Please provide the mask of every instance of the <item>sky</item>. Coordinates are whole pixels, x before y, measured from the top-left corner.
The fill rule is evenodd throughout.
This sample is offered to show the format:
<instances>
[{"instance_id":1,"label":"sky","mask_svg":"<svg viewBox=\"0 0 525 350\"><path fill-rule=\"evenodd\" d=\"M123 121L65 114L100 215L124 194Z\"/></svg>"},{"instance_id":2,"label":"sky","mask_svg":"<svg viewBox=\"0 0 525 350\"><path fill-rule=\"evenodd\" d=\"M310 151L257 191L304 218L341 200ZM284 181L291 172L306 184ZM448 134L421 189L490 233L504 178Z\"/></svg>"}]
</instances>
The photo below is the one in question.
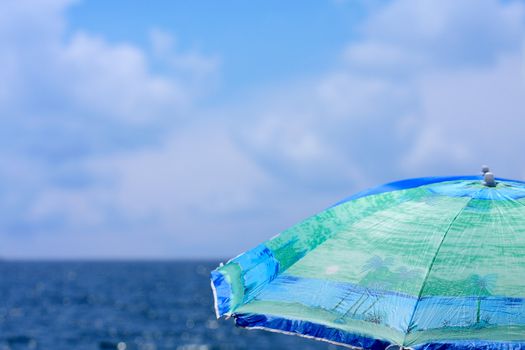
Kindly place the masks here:
<instances>
[{"instance_id":1,"label":"sky","mask_svg":"<svg viewBox=\"0 0 525 350\"><path fill-rule=\"evenodd\" d=\"M525 180L525 1L472 0L370 1L359 0L293 1L197 1L5 0L0 6L0 257L18 259L207 259L233 257L359 190L391 181L422 176L477 174L482 164L488 164L497 176Z\"/></svg>"}]
</instances>

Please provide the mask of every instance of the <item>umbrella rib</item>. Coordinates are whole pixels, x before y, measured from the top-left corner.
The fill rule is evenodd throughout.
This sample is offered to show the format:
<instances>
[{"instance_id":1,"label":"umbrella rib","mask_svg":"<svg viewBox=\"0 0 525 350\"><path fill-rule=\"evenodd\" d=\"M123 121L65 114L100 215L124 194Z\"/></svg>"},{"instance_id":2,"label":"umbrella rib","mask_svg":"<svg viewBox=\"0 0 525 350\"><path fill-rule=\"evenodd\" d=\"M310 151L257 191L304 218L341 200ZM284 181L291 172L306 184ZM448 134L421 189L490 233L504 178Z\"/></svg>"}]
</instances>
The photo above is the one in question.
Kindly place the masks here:
<instances>
[{"instance_id":1,"label":"umbrella rib","mask_svg":"<svg viewBox=\"0 0 525 350\"><path fill-rule=\"evenodd\" d=\"M423 291L435 262L442 246L452 226L457 219L463 212L472 200L471 197L465 204L458 212L451 221L441 240L430 264L424 279L421 286L419 293L408 324L407 332L406 332L404 337L402 346L404 347L408 333L410 333L410 329L416 313L418 305L422 295Z\"/></svg>"}]
</instances>

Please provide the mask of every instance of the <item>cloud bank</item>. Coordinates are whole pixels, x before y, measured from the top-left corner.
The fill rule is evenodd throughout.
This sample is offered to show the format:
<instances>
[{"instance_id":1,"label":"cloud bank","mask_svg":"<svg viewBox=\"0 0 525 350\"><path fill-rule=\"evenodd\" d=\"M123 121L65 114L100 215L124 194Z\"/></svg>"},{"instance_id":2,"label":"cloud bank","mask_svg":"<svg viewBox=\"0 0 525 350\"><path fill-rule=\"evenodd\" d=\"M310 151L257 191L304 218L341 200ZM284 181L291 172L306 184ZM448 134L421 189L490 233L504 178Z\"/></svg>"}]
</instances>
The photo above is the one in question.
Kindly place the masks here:
<instances>
[{"instance_id":1,"label":"cloud bank","mask_svg":"<svg viewBox=\"0 0 525 350\"><path fill-rule=\"evenodd\" d=\"M525 7L522 2L486 0L413 2L396 0L373 9L359 27L358 36L341 49L338 64L326 72L247 93L247 99L206 109L206 99L220 89L220 53L213 55L178 50L174 35L152 27L150 48L143 48L130 43L113 43L87 32L68 33L66 11L71 2L10 2L0 18L0 163L0 210L0 254L10 257L219 257L235 255L300 220L365 187L401 178L431 175L476 173L481 163L489 163L499 176L525 178L525 167L520 154L525 145L521 132L525 126Z\"/></svg>"}]
</instances>

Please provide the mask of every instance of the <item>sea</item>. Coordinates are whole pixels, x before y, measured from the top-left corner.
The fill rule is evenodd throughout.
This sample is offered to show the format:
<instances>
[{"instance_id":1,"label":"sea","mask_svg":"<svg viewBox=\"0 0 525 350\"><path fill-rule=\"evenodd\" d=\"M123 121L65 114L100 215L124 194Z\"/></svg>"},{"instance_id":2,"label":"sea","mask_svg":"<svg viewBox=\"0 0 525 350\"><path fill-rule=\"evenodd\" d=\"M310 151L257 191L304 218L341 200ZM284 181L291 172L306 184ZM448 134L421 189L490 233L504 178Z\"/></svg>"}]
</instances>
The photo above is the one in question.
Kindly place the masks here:
<instances>
[{"instance_id":1,"label":"sea","mask_svg":"<svg viewBox=\"0 0 525 350\"><path fill-rule=\"evenodd\" d=\"M214 313L209 277L210 271L218 265L218 261L152 261L148 262L122 261L115 262L71 261L0 261L0 350L33 349L48 349L52 350L73 349L159 350L164 349L190 350L279 349L339 349L333 345L299 337L262 331L237 328L232 320L217 320Z\"/></svg>"}]
</instances>

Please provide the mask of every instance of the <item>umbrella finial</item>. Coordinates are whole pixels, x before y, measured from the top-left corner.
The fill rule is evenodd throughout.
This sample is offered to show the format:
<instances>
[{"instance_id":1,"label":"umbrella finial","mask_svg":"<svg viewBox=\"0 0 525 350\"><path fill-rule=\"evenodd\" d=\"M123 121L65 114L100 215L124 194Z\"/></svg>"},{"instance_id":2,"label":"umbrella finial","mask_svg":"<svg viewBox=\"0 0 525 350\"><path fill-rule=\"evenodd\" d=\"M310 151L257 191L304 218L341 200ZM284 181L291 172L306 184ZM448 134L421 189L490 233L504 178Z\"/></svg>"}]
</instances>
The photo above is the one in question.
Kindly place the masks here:
<instances>
[{"instance_id":1,"label":"umbrella finial","mask_svg":"<svg viewBox=\"0 0 525 350\"><path fill-rule=\"evenodd\" d=\"M495 187L496 185L494 174L492 172L488 171L489 172L484 173L484 185L485 185L489 187Z\"/></svg>"},{"instance_id":2,"label":"umbrella finial","mask_svg":"<svg viewBox=\"0 0 525 350\"><path fill-rule=\"evenodd\" d=\"M490 171L489 167L486 165L482 165L481 170L483 175Z\"/></svg>"}]
</instances>

